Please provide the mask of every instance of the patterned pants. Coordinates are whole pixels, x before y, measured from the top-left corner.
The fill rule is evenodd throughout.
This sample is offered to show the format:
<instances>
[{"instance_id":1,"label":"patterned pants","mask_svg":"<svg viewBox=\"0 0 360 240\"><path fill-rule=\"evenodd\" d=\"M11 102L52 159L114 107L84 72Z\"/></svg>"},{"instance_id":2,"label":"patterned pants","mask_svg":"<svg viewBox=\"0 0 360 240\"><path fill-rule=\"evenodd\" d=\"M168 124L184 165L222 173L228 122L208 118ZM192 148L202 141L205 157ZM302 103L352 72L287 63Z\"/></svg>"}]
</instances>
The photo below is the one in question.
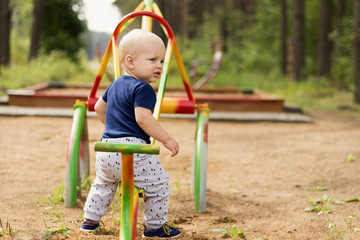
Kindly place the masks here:
<instances>
[{"instance_id":1,"label":"patterned pants","mask_svg":"<svg viewBox=\"0 0 360 240\"><path fill-rule=\"evenodd\" d=\"M135 186L144 189L145 193L144 201L145 203L145 226L149 229L155 229L159 228L167 221L168 205L168 198L170 191L169 177L163 168L156 155L142 154L134 154L134 178ZM105 214L114 197L119 182L121 182L121 154L110 152L96 152L96 177L87 198L84 209L84 218L90 219L98 222ZM102 139L103 142L130 143L139 144L147 144L144 140L134 137L125 137L127 138L109 139Z\"/></svg>"}]
</instances>

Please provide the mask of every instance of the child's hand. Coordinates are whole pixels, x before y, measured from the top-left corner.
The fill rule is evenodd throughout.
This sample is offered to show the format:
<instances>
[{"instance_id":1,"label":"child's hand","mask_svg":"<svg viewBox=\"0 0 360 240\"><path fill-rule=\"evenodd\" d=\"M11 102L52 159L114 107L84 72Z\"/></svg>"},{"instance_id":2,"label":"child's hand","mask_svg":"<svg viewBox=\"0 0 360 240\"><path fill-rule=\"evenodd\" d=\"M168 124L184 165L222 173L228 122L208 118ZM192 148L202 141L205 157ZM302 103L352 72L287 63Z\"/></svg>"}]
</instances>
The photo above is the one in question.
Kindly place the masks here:
<instances>
[{"instance_id":1,"label":"child's hand","mask_svg":"<svg viewBox=\"0 0 360 240\"><path fill-rule=\"evenodd\" d=\"M171 157L173 157L178 154L179 150L179 146L177 141L174 138L170 137L167 141L163 143L164 146L172 152L172 153Z\"/></svg>"}]
</instances>

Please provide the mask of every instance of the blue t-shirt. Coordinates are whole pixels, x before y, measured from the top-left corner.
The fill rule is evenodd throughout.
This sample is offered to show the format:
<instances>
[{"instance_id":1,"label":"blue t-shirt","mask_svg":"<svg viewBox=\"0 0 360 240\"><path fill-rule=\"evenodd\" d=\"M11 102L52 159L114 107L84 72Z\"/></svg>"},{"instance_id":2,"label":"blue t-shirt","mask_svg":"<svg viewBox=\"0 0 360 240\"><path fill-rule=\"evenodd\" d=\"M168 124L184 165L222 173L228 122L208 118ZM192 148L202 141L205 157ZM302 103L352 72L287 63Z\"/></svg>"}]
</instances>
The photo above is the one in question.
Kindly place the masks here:
<instances>
[{"instance_id":1,"label":"blue t-shirt","mask_svg":"<svg viewBox=\"0 0 360 240\"><path fill-rule=\"evenodd\" d=\"M121 77L111 83L102 96L103 100L107 103L105 118L105 130L103 134L103 138L139 137L149 143L150 143L150 136L144 132L137 123L135 117L135 107L142 107L153 111L156 103L156 95L151 85L128 75L122 75Z\"/></svg>"}]
</instances>

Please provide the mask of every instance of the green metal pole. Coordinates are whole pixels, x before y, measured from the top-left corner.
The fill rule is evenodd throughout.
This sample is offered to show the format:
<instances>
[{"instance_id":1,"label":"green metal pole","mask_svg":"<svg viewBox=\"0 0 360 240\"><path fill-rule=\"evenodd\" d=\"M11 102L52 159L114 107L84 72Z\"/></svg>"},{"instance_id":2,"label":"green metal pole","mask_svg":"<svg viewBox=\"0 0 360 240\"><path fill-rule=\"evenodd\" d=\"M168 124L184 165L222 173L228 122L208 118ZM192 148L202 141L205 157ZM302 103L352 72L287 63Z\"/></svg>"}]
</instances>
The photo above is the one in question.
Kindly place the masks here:
<instances>
[{"instance_id":1,"label":"green metal pole","mask_svg":"<svg viewBox=\"0 0 360 240\"><path fill-rule=\"evenodd\" d=\"M119 152L128 154L133 153L138 153L155 154L159 154L160 150L158 145L144 144L134 144L116 143L100 142L96 142L95 145L95 151L114 152Z\"/></svg>"},{"instance_id":2,"label":"green metal pole","mask_svg":"<svg viewBox=\"0 0 360 240\"><path fill-rule=\"evenodd\" d=\"M194 199L195 211L206 212L206 188L207 166L207 152L208 130L208 126L209 110L206 106L198 110L197 125L196 129L195 146L194 172Z\"/></svg>"},{"instance_id":3,"label":"green metal pole","mask_svg":"<svg viewBox=\"0 0 360 240\"><path fill-rule=\"evenodd\" d=\"M82 102L76 102L74 106L74 111L73 122L70 137L67 159L66 177L65 190L65 203L66 207L74 207L76 204L77 193L78 177L78 170L79 152L82 133L86 116L86 105Z\"/></svg>"}]
</instances>

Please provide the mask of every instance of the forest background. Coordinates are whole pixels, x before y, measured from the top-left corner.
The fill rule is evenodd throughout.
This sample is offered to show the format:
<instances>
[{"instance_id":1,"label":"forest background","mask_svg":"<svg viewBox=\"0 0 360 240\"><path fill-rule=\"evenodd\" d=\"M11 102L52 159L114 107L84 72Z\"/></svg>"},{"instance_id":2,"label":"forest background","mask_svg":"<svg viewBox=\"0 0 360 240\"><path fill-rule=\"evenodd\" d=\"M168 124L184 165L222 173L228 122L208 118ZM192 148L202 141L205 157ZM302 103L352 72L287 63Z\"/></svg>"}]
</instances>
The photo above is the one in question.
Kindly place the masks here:
<instances>
[{"instance_id":1,"label":"forest background","mask_svg":"<svg viewBox=\"0 0 360 240\"><path fill-rule=\"evenodd\" d=\"M157 0L156 2L175 33L183 60L188 72L191 64L195 59L205 64L198 68L200 77L210 66L214 54L213 43L221 38L224 55L220 70L209 86L231 86L239 89L250 88L258 88L284 97L287 102L298 104L306 109L319 109L358 116L360 94L360 0L188 0ZM36 0L32 1L12 0L1 0L0 5L0 95L6 95L6 90L21 88L39 83L52 81L93 82L97 71L90 68L89 62L97 62L96 48L103 52L110 38L109 34L89 31L84 19L83 4L82 0ZM139 4L140 0L118 0L113 3L118 7L122 15L129 13ZM173 64L169 77L169 85L181 85L180 77L176 72L176 66ZM164 38L160 28L155 22L154 31ZM133 27L138 27L136 21Z\"/></svg>"}]
</instances>

